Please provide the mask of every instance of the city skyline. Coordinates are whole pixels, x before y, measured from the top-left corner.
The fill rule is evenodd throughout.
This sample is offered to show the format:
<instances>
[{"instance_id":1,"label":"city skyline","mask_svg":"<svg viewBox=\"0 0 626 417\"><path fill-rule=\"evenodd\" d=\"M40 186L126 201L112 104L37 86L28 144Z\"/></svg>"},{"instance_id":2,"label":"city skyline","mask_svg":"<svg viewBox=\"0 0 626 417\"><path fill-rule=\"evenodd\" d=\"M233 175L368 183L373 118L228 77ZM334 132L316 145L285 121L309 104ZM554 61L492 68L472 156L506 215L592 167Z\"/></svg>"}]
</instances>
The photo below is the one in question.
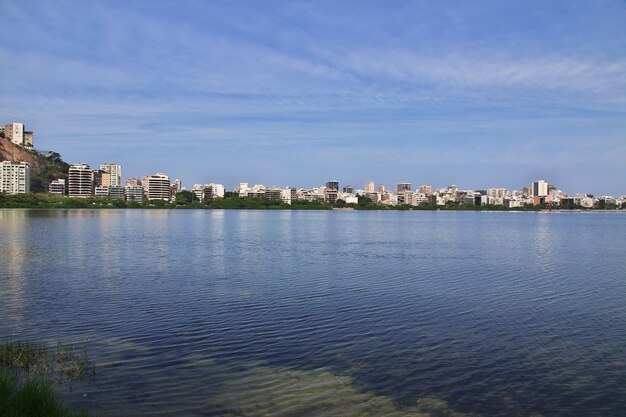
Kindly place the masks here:
<instances>
[{"instance_id":1,"label":"city skyline","mask_svg":"<svg viewBox=\"0 0 626 417\"><path fill-rule=\"evenodd\" d=\"M375 2L343 3L187 3L177 6L159 2L143 3L20 2L8 1L0 4L5 30L0 42L0 55L8 62L0 76L3 88L0 110L4 120L24 122L36 134L36 148L60 152L68 163L87 162L93 167L111 160L123 165L127 179L161 171L189 185L211 181L232 187L241 182L314 187L332 179L361 188L369 179L391 186L401 181L475 189L494 187L518 189L541 177L572 194L624 195L626 187L623 171L626 152L626 5L622 2L587 3L579 2L523 3L481 2L470 5L395 2L384 7Z\"/></svg>"}]
</instances>

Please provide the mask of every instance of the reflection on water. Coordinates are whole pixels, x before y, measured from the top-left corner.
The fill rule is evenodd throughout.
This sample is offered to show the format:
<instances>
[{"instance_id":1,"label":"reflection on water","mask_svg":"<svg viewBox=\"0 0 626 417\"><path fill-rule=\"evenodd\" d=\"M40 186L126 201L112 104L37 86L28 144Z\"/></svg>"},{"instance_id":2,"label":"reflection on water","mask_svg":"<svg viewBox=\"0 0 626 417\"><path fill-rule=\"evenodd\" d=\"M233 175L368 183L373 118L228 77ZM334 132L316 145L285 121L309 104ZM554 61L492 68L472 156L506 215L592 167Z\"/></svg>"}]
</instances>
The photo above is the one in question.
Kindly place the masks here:
<instances>
[{"instance_id":1,"label":"reflection on water","mask_svg":"<svg viewBox=\"0 0 626 417\"><path fill-rule=\"evenodd\" d=\"M0 210L3 255L0 261L0 336L80 343L88 339L88 351L99 367L96 381L63 392L70 403L92 407L107 416L150 415L275 416L374 415L386 416L521 415L619 415L626 406L626 260L626 243L621 234L625 217L615 213L591 214L387 212L108 210Z\"/></svg>"}]
</instances>

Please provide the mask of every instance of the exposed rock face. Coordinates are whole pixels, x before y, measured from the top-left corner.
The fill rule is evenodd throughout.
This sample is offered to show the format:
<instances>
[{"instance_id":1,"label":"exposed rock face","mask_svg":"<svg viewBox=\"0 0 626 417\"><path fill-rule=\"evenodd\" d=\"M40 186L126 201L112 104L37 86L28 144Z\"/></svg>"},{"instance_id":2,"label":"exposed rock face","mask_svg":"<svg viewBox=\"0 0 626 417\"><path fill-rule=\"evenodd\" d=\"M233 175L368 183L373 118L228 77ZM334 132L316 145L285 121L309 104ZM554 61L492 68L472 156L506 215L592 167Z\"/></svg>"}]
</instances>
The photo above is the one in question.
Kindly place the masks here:
<instances>
[{"instance_id":1,"label":"exposed rock face","mask_svg":"<svg viewBox=\"0 0 626 417\"><path fill-rule=\"evenodd\" d=\"M0 161L8 160L14 162L28 162L31 170L31 182L30 186L31 192L47 192L49 183L56 178L67 178L69 166L67 163L63 162L59 154L53 153L43 155L34 150L30 150L14 144L6 139L0 137Z\"/></svg>"}]
</instances>

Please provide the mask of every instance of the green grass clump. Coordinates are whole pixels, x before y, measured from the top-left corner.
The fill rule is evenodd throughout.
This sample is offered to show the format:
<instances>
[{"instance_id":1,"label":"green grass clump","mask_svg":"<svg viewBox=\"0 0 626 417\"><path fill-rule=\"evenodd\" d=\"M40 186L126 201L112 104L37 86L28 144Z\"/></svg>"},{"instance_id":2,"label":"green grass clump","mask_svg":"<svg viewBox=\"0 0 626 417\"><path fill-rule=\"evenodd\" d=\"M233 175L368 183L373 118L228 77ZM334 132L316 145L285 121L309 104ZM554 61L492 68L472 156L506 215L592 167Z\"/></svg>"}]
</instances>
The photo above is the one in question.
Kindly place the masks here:
<instances>
[{"instance_id":1,"label":"green grass clump","mask_svg":"<svg viewBox=\"0 0 626 417\"><path fill-rule=\"evenodd\" d=\"M40 377L20 378L18 374L7 369L0 368L0 417L86 417L90 416L89 412L85 410L72 410L64 406L62 402L57 396L52 383Z\"/></svg>"},{"instance_id":2,"label":"green grass clump","mask_svg":"<svg viewBox=\"0 0 626 417\"><path fill-rule=\"evenodd\" d=\"M39 343L5 340L0 343L0 417L57 417L90 416L89 412L84 410L73 410L66 408L58 397L55 390L58 384L76 379L88 379L95 376L95 366L90 362L84 344L78 352L73 345L65 346L59 343L56 349L51 350L46 346Z\"/></svg>"}]
</instances>

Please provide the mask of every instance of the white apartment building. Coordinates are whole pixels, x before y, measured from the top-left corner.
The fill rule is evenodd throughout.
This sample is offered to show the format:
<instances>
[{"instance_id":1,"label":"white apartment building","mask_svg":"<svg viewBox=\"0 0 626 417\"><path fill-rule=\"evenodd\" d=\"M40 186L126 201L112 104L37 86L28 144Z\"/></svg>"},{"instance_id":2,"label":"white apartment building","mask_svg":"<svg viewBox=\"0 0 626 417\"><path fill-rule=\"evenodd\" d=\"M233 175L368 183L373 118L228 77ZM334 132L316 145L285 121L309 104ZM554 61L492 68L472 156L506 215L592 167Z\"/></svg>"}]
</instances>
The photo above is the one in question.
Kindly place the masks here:
<instances>
[{"instance_id":1,"label":"white apartment building","mask_svg":"<svg viewBox=\"0 0 626 417\"><path fill-rule=\"evenodd\" d=\"M204 187L204 193L203 198L206 199L224 198L225 194L225 189L223 185L221 184L209 183L211 184L205 184Z\"/></svg>"},{"instance_id":2,"label":"white apartment building","mask_svg":"<svg viewBox=\"0 0 626 417\"><path fill-rule=\"evenodd\" d=\"M82 163L70 165L68 176L68 193L70 197L86 198L92 195L93 180L91 168L88 164Z\"/></svg>"},{"instance_id":3,"label":"white apartment building","mask_svg":"<svg viewBox=\"0 0 626 417\"><path fill-rule=\"evenodd\" d=\"M203 201L203 194L204 186L201 184L194 184L191 191L194 195L195 198L199 201Z\"/></svg>"},{"instance_id":4,"label":"white apartment building","mask_svg":"<svg viewBox=\"0 0 626 417\"><path fill-rule=\"evenodd\" d=\"M9 194L21 194L30 192L30 168L28 162L19 162L15 163L10 161L0 162L0 191Z\"/></svg>"},{"instance_id":5,"label":"white apartment building","mask_svg":"<svg viewBox=\"0 0 626 417\"><path fill-rule=\"evenodd\" d=\"M108 197L109 195L109 187L105 186L96 186L94 190L95 196L100 197Z\"/></svg>"},{"instance_id":6,"label":"white apartment building","mask_svg":"<svg viewBox=\"0 0 626 417\"><path fill-rule=\"evenodd\" d=\"M66 192L66 185L65 180L61 179L54 179L49 185L48 193L52 194L59 195L64 196Z\"/></svg>"},{"instance_id":7,"label":"white apartment building","mask_svg":"<svg viewBox=\"0 0 626 417\"><path fill-rule=\"evenodd\" d=\"M171 186L169 177L165 174L161 173L155 173L157 174L147 177L146 178L147 199L152 200L162 200L169 201L171 197Z\"/></svg>"}]
</instances>

